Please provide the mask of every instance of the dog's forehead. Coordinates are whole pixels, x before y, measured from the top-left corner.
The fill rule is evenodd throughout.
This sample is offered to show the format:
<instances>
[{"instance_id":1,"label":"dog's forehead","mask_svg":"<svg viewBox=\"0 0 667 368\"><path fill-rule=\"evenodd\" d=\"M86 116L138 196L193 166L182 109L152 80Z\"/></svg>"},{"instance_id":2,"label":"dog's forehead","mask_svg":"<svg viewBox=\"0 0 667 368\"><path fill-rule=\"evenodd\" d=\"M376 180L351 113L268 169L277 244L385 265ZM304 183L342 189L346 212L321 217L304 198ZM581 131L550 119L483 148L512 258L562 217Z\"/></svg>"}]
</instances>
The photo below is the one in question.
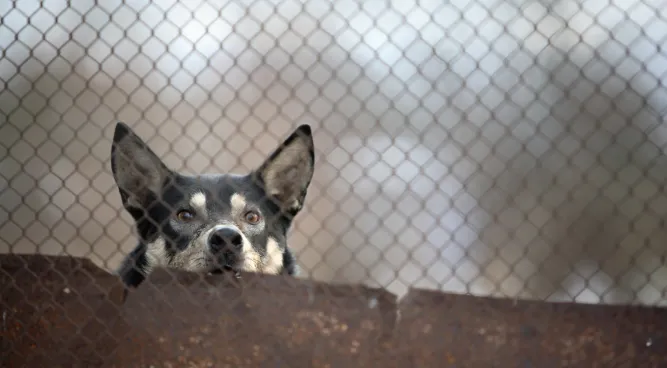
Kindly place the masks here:
<instances>
[{"instance_id":1,"label":"dog's forehead","mask_svg":"<svg viewBox=\"0 0 667 368\"><path fill-rule=\"evenodd\" d=\"M211 191L228 192L230 193L237 192L244 189L247 184L248 180L247 176L232 174L204 174L196 176L190 176L191 180L195 181L201 188Z\"/></svg>"},{"instance_id":2,"label":"dog's forehead","mask_svg":"<svg viewBox=\"0 0 667 368\"><path fill-rule=\"evenodd\" d=\"M256 186L252 185L251 177L247 176L228 174L206 174L194 176L184 176L181 181L181 185L185 199L189 201L194 207L226 207L234 205L235 200L240 196L244 197L254 197Z\"/></svg>"}]
</instances>

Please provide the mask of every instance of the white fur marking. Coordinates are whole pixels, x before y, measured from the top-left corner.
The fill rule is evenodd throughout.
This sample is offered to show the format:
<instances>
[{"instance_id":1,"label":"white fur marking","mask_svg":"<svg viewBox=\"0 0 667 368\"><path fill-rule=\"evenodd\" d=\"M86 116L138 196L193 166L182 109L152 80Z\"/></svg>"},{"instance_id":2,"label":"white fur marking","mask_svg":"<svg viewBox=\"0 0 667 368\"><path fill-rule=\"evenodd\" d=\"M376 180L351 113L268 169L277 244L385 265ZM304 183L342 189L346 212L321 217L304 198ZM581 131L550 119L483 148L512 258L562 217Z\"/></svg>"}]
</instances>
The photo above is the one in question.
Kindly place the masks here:
<instances>
[{"instance_id":1,"label":"white fur marking","mask_svg":"<svg viewBox=\"0 0 667 368\"><path fill-rule=\"evenodd\" d=\"M163 267L167 266L167 256L165 248L166 244L165 240L162 238L158 238L157 240L147 245L146 255L147 259L146 273L150 273L155 267Z\"/></svg>"},{"instance_id":2,"label":"white fur marking","mask_svg":"<svg viewBox=\"0 0 667 368\"><path fill-rule=\"evenodd\" d=\"M194 208L199 211L204 212L206 211L206 197L204 193L200 192L198 192L191 196L190 201L190 205Z\"/></svg>"},{"instance_id":3,"label":"white fur marking","mask_svg":"<svg viewBox=\"0 0 667 368\"><path fill-rule=\"evenodd\" d=\"M273 238L269 236L267 243L266 254L262 262L262 272L269 274L279 274L283 267L283 249L279 246L277 241Z\"/></svg>"},{"instance_id":4,"label":"white fur marking","mask_svg":"<svg viewBox=\"0 0 667 368\"><path fill-rule=\"evenodd\" d=\"M232 212L235 213L239 213L243 211L246 207L247 205L247 201L246 199L243 195L236 193L232 195L230 199L230 203L232 207Z\"/></svg>"}]
</instances>

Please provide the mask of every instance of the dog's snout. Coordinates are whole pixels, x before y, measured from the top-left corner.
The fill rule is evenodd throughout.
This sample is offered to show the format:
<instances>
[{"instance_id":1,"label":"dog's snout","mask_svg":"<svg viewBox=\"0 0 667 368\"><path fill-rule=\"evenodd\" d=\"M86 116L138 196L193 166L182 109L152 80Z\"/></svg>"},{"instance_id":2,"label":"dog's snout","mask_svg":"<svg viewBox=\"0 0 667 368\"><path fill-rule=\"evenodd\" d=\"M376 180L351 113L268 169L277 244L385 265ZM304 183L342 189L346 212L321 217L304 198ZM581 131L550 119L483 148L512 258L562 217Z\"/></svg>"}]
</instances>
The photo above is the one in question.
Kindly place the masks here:
<instances>
[{"instance_id":1,"label":"dog's snout","mask_svg":"<svg viewBox=\"0 0 667 368\"><path fill-rule=\"evenodd\" d=\"M237 231L231 228L222 228L212 232L209 237L208 241L210 247L213 252L217 252L225 250L240 250L243 245L243 238L241 234Z\"/></svg>"}]
</instances>

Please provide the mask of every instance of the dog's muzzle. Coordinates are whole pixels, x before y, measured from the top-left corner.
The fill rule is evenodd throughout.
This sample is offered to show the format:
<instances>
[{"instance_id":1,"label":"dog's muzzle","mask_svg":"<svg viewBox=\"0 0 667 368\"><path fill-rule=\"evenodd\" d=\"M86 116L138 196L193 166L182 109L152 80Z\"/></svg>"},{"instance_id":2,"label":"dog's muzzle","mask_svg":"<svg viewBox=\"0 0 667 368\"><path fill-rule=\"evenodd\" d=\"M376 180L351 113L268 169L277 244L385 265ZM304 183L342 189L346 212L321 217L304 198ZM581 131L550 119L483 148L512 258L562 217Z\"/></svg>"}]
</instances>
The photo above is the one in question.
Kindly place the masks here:
<instances>
[{"instance_id":1,"label":"dog's muzzle","mask_svg":"<svg viewBox=\"0 0 667 368\"><path fill-rule=\"evenodd\" d=\"M243 248L243 236L239 231L229 227L221 227L211 232L208 239L208 245L211 252L219 262L221 266L228 269L232 269L237 263Z\"/></svg>"}]
</instances>

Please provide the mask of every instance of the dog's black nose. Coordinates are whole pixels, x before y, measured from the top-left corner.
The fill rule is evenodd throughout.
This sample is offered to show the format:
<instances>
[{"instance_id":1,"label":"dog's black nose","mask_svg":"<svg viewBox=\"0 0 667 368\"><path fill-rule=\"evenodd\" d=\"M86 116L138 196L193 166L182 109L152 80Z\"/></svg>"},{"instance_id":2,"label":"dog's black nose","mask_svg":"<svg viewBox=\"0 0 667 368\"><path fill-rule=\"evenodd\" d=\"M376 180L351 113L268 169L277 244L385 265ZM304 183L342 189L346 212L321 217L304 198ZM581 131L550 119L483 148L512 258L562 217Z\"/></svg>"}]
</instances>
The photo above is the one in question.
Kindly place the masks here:
<instances>
[{"instance_id":1,"label":"dog's black nose","mask_svg":"<svg viewBox=\"0 0 667 368\"><path fill-rule=\"evenodd\" d=\"M241 234L237 231L231 228L226 227L214 231L211 233L208 240L211 251L218 252L226 250L231 251L237 251L241 249L243 245L243 238Z\"/></svg>"}]
</instances>

